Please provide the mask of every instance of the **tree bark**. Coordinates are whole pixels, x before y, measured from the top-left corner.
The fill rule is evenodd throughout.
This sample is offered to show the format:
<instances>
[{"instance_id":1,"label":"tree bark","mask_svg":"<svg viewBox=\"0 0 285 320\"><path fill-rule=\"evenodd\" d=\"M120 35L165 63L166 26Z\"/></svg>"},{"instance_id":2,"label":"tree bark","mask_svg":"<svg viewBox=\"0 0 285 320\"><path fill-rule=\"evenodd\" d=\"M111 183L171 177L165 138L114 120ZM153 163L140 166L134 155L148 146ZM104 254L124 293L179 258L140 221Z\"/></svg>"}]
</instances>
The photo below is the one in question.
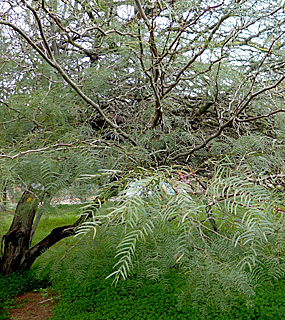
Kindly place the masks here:
<instances>
[{"instance_id":1,"label":"tree bark","mask_svg":"<svg viewBox=\"0 0 285 320\"><path fill-rule=\"evenodd\" d=\"M0 260L1 273L5 274L9 274L18 270L22 262L24 252L29 249L30 234L34 218L39 202L37 196L30 190L26 190L23 194L20 200L17 205L15 212L13 221L9 230L6 235L3 236L1 245L4 241L4 252L2 256L2 249L1 252L1 262Z\"/></svg>"},{"instance_id":2,"label":"tree bark","mask_svg":"<svg viewBox=\"0 0 285 320\"><path fill-rule=\"evenodd\" d=\"M44 252L62 239L75 234L74 228L87 219L86 215L82 215L74 224L58 227L52 230L50 234L30 249L30 241L35 215L39 205L39 200L35 193L30 190L26 190L18 203L16 208L13 221L9 230L3 237L1 243L0 274L7 275L17 272L21 272L30 269L35 260Z\"/></svg>"}]
</instances>

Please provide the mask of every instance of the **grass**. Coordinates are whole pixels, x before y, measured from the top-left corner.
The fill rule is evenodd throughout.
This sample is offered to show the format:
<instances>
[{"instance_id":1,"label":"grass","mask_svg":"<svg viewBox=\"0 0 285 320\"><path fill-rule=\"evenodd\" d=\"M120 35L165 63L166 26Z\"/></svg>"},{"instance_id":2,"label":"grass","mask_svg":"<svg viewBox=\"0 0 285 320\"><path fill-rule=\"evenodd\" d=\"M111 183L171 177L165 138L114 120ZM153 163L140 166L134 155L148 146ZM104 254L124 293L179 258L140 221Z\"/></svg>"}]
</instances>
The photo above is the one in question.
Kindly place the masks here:
<instances>
[{"instance_id":1,"label":"grass","mask_svg":"<svg viewBox=\"0 0 285 320\"><path fill-rule=\"evenodd\" d=\"M8 231L8 230L13 219L13 215L14 211L10 209L4 212L2 211L0 211L0 234L1 236Z\"/></svg>"}]
</instances>

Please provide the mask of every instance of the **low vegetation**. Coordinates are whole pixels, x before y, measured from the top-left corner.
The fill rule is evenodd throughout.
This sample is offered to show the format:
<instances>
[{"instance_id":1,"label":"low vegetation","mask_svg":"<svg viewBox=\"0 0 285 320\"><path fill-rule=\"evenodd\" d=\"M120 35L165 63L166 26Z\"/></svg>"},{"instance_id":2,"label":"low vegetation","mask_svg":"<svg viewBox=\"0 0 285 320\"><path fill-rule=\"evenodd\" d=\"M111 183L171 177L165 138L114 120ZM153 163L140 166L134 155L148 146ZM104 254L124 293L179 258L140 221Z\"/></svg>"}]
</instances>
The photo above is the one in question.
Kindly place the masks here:
<instances>
[{"instance_id":1,"label":"low vegetation","mask_svg":"<svg viewBox=\"0 0 285 320\"><path fill-rule=\"evenodd\" d=\"M32 269L22 274L15 274L0 278L1 319L6 319L10 308L15 301L15 296L21 293L51 286L57 298L57 304L53 307L52 320L125 319L228 319L252 319L282 319L285 311L284 307L285 301L284 297L285 281L282 277L278 280L270 279L261 282L255 289L249 300L240 294L235 293L222 309L220 300L208 294L203 302L191 299L191 291L195 292L195 284L190 284L188 274L176 268L165 267L164 271L159 278L154 278L139 271L133 272L126 281L119 281L115 288L112 278L106 279L113 271L113 266L116 262L115 254L117 249L117 230L111 228L107 234L98 230L95 241L92 233L66 239L52 248L40 257ZM46 233L49 227L53 228L74 218L80 211L78 206L59 206L50 208L49 213L39 226L35 241ZM2 212L0 216L5 218L1 226L1 232L5 231L9 226L11 216L9 212ZM101 213L108 213L104 209ZM138 254L143 254L140 250Z\"/></svg>"}]
</instances>

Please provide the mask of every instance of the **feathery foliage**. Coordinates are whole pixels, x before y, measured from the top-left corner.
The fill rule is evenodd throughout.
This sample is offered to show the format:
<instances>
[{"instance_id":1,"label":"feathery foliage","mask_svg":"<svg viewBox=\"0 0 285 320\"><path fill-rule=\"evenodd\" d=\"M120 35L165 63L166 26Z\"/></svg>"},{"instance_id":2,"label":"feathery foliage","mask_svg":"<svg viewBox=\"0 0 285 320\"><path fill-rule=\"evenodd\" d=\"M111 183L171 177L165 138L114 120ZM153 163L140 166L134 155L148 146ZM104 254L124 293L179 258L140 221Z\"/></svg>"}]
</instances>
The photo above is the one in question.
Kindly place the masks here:
<instances>
[{"instance_id":1,"label":"feathery foliage","mask_svg":"<svg viewBox=\"0 0 285 320\"><path fill-rule=\"evenodd\" d=\"M173 268L178 272L187 275L188 293L192 301L209 305L219 302L221 308L226 308L228 301L238 294L249 299L257 286L266 281L272 281L283 276L285 271L284 258L284 219L282 202L277 194L260 182L266 180L267 176L254 177L250 171L233 171L224 167L217 168L213 177L205 181L192 171L187 172L178 167L158 170L137 169L121 178L119 195L114 199L114 206L109 208L107 213L101 216L99 212L94 212L94 221L79 227L79 232L94 228L101 229L100 225L119 229L113 270L107 277L113 277L115 284L121 279L134 276L157 279Z\"/></svg>"}]
</instances>

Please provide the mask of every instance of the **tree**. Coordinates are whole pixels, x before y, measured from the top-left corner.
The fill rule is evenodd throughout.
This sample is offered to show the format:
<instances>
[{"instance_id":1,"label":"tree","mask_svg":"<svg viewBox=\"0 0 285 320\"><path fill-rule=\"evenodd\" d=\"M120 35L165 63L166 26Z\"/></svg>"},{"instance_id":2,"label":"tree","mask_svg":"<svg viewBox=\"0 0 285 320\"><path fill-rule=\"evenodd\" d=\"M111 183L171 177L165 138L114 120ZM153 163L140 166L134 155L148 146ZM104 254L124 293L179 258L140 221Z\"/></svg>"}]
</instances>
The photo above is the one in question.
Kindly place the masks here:
<instances>
[{"instance_id":1,"label":"tree","mask_svg":"<svg viewBox=\"0 0 285 320\"><path fill-rule=\"evenodd\" d=\"M18 204L14 221L9 232L4 237L4 252L0 262L2 273L8 273L31 266L32 261L24 261L26 257L35 257L44 250L40 245L36 254L32 255L33 249L29 247L33 222L38 203L49 200L61 189L76 184L81 174L90 174L101 168L129 170L138 166L155 166L181 164L199 165L207 158L220 156L230 143L254 130L272 140L280 138L281 123L276 125L275 115L285 112L282 108L284 72L283 51L283 8L278 2L262 1L258 5L252 1L216 1L209 5L207 1L56 1L18 1L6 0L1 3L1 40L2 56L1 85L2 89L1 104L1 170L4 174L2 185L20 185L25 190ZM57 240L74 233L74 227L81 223L81 218L75 225L64 227L53 232L44 248L50 247ZM33 186L39 184L45 190L35 190ZM26 225L23 234L15 236ZM21 217L26 211L28 220ZM102 183L110 183L107 178ZM23 242L15 240L22 237ZM28 206L30 198L34 199Z\"/></svg>"}]
</instances>

